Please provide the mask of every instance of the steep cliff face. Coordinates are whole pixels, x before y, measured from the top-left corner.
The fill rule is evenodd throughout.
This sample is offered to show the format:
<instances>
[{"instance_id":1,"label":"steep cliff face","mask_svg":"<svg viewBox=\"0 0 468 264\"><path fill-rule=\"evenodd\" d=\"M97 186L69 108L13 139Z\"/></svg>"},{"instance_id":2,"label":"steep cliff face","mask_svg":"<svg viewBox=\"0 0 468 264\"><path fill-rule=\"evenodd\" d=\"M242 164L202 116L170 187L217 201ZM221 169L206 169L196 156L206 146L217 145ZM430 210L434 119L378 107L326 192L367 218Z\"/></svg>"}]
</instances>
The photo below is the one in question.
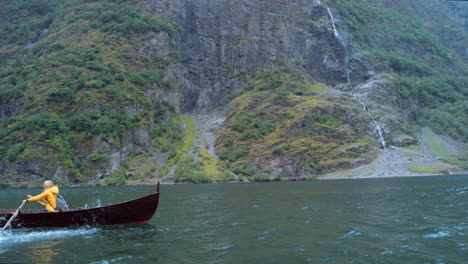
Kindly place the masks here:
<instances>
[{"instance_id":1,"label":"steep cliff face","mask_svg":"<svg viewBox=\"0 0 468 264\"><path fill-rule=\"evenodd\" d=\"M236 95L236 91L240 88L252 77L252 73L281 61L289 64L302 66L316 80L330 84L346 82L344 59L345 49L333 35L332 24L325 5L318 1L145 1L139 4L142 9L175 22L184 29L175 39L174 48L180 52L180 62L186 70L177 73L177 78L186 79L190 87L182 87L181 92L184 96L182 110L188 111L209 110L230 102ZM352 63L354 79L359 80L365 79L368 69L359 61Z\"/></svg>"},{"instance_id":2,"label":"steep cliff face","mask_svg":"<svg viewBox=\"0 0 468 264\"><path fill-rule=\"evenodd\" d=\"M466 97L466 69L466 35L446 11L456 15L459 23L466 23L462 10L467 7L447 4L440 16L435 16L444 3L440 1L390 1L300 0L294 1L264 0L142 0L129 3L85 0L68 2L36 0L19 2L7 1L5 10L14 12L0 12L1 36L5 36L0 52L3 58L0 85L1 157L0 172L12 181L27 181L51 175L66 182L122 182L126 180L143 180L156 177L179 181L228 180L241 177L260 180L270 177L312 176L368 164L388 146L404 147L416 143L415 120L422 124L432 123L441 131L443 116L449 116L450 135L461 138L467 134L463 102ZM181 114L207 114L207 124L216 124L216 130L212 131L196 119Z\"/></svg>"},{"instance_id":3,"label":"steep cliff face","mask_svg":"<svg viewBox=\"0 0 468 264\"><path fill-rule=\"evenodd\" d=\"M285 176L313 175L344 168L352 168L371 161L370 157L380 147L396 146L403 147L417 143L414 127L415 112L437 100L442 103L454 103L435 90L445 90L455 96L450 89L459 91L466 88L466 82L460 79L464 62L463 41L466 37L456 28L452 28L453 36L443 33L452 20L444 11L437 13L444 4L440 1L423 2L383 1L375 3L366 1L240 1L147 1L140 4L140 8L178 23L184 29L174 40L181 55L180 63L186 70L177 74L189 87L180 87L182 109L191 112L210 111L226 104L236 97L227 112L225 128L218 133L217 152L231 155L220 155L221 159L228 163L227 167L235 171L240 166L245 172L245 164L253 165L258 171ZM320 93L321 104L333 109L337 100L346 109L361 110L345 114L350 120L343 120L343 111L319 111L310 105L304 109L294 96L315 97L296 90L277 70L285 64L298 66L305 74L329 87L329 91ZM349 144L361 144L363 139L358 137L350 138L329 129L325 134L317 121L327 119L340 120L340 126L362 129L360 133L373 139L357 152L350 151L340 156L332 153L345 153ZM313 153L313 147L301 153L293 151L302 140L313 135L327 136L337 145L319 154ZM286 102L279 113L269 106L275 105L275 96L266 92L252 91L249 82L263 82L258 77L264 69L272 69L273 75L266 77L278 81L268 83L261 89L280 94ZM301 127L301 132L291 137L285 121L278 117L287 108L291 111L315 113L301 121L303 125L288 125ZM244 114L261 128L240 131L232 127L240 113ZM437 87L439 81L448 79L461 80L448 89ZM444 42L449 42L450 51L440 45ZM430 62L438 64L439 68L429 69ZM410 61L414 56L422 56L422 60ZM326 142L315 146L325 149ZM461 56L461 60L454 59L456 52ZM364 10L363 13L354 12L354 8ZM463 137L463 131L452 133ZM390 24L393 15L396 20ZM404 11L398 16L397 10Z\"/></svg>"}]
</instances>

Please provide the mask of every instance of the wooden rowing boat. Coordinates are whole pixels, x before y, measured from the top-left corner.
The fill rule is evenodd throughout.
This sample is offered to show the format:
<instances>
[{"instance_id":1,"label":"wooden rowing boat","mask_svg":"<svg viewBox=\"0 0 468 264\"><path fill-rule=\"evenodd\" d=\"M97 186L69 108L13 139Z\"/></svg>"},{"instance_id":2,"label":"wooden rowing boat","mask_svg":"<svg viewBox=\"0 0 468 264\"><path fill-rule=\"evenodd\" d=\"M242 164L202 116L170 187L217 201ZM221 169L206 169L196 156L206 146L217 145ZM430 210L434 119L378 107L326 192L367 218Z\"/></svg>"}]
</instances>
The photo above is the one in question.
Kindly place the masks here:
<instances>
[{"instance_id":1,"label":"wooden rowing boat","mask_svg":"<svg viewBox=\"0 0 468 264\"><path fill-rule=\"evenodd\" d=\"M19 214L11 223L12 228L47 227L65 227L74 226L97 225L127 224L132 223L147 223L155 213L158 206L160 191L160 185L158 181L157 190L155 193L143 197L113 205L87 209L73 209L63 212L58 212L46 213L39 210L20 210ZM0 227L3 227L14 213L17 209L0 209Z\"/></svg>"}]
</instances>

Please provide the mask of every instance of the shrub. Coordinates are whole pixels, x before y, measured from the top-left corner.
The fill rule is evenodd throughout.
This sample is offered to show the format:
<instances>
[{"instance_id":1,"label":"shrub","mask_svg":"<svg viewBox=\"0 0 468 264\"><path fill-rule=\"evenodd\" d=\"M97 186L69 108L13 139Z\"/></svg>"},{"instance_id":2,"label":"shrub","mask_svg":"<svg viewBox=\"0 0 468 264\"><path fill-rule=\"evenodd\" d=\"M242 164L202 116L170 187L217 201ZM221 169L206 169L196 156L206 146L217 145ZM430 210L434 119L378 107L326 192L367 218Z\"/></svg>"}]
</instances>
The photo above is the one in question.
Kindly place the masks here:
<instances>
[{"instance_id":1,"label":"shrub","mask_svg":"<svg viewBox=\"0 0 468 264\"><path fill-rule=\"evenodd\" d=\"M119 169L113 172L109 177L104 180L104 184L115 185L125 184L126 182L126 176L123 168L119 168Z\"/></svg>"},{"instance_id":2,"label":"shrub","mask_svg":"<svg viewBox=\"0 0 468 264\"><path fill-rule=\"evenodd\" d=\"M67 87L61 88L63 89L52 88L48 90L48 99L49 101L58 102L67 102L71 100L73 95L71 89Z\"/></svg>"},{"instance_id":3,"label":"shrub","mask_svg":"<svg viewBox=\"0 0 468 264\"><path fill-rule=\"evenodd\" d=\"M238 145L237 147L233 147L226 149L225 149L219 153L219 158L222 160L227 160L231 162L233 162L244 156L248 155L250 151L250 146L246 145L242 146L243 145Z\"/></svg>"},{"instance_id":4,"label":"shrub","mask_svg":"<svg viewBox=\"0 0 468 264\"><path fill-rule=\"evenodd\" d=\"M207 174L202 171L203 167L203 163L199 161L194 161L192 156L188 156L183 160L178 163L176 168L174 172L174 178L176 182L182 182L203 183L210 182L213 180Z\"/></svg>"},{"instance_id":5,"label":"shrub","mask_svg":"<svg viewBox=\"0 0 468 264\"><path fill-rule=\"evenodd\" d=\"M253 176L255 173L255 169L253 166L246 164L242 164L238 165L232 169L232 172L240 176L244 176L248 178Z\"/></svg>"},{"instance_id":6,"label":"shrub","mask_svg":"<svg viewBox=\"0 0 468 264\"><path fill-rule=\"evenodd\" d=\"M36 116L32 116L22 119L18 120L14 125L13 130L23 130L29 133L34 133L45 139L54 137L54 136L68 131L68 127L64 119L58 115L54 113L42 112Z\"/></svg>"},{"instance_id":7,"label":"shrub","mask_svg":"<svg viewBox=\"0 0 468 264\"><path fill-rule=\"evenodd\" d=\"M264 173L255 173L253 176L249 177L246 178L248 179L255 182L263 182L270 181L270 179L268 175Z\"/></svg>"},{"instance_id":8,"label":"shrub","mask_svg":"<svg viewBox=\"0 0 468 264\"><path fill-rule=\"evenodd\" d=\"M220 182L224 182L235 181L236 179L235 177L231 172L225 171L220 177L216 178L216 181Z\"/></svg>"},{"instance_id":9,"label":"shrub","mask_svg":"<svg viewBox=\"0 0 468 264\"><path fill-rule=\"evenodd\" d=\"M288 98L289 92L284 89L276 89L273 97L272 100L275 103L282 103L287 102Z\"/></svg>"},{"instance_id":10,"label":"shrub","mask_svg":"<svg viewBox=\"0 0 468 264\"><path fill-rule=\"evenodd\" d=\"M155 18L146 14L141 14L133 7L123 2L111 3L106 1L97 4L91 7L77 15L68 19L68 22L71 23L81 18L82 19L92 20L91 26L105 32L126 34L137 33L145 33L149 31L165 31L169 33L175 32L176 28L167 22L159 18Z\"/></svg>"},{"instance_id":11,"label":"shrub","mask_svg":"<svg viewBox=\"0 0 468 264\"><path fill-rule=\"evenodd\" d=\"M21 153L24 149L26 147L25 143L20 143L15 145L6 151L5 159L11 162L15 162L18 158L19 159Z\"/></svg>"},{"instance_id":12,"label":"shrub","mask_svg":"<svg viewBox=\"0 0 468 264\"><path fill-rule=\"evenodd\" d=\"M140 73L136 72L137 73L132 73L129 78L129 81L137 85L142 85L140 86L146 85L150 82L146 79L143 77L145 76Z\"/></svg>"},{"instance_id":13,"label":"shrub","mask_svg":"<svg viewBox=\"0 0 468 264\"><path fill-rule=\"evenodd\" d=\"M167 130L164 126L163 124L157 124L150 130L150 134L151 138L156 139L156 138L164 136L167 132Z\"/></svg>"},{"instance_id":14,"label":"shrub","mask_svg":"<svg viewBox=\"0 0 468 264\"><path fill-rule=\"evenodd\" d=\"M274 130L274 125L266 122L263 122L258 119L252 114L244 111L239 111L233 118L230 127L233 130L243 134L240 138L240 140L256 139L260 139Z\"/></svg>"},{"instance_id":15,"label":"shrub","mask_svg":"<svg viewBox=\"0 0 468 264\"><path fill-rule=\"evenodd\" d=\"M20 97L24 96L24 92L16 87L10 84L2 84L4 85L0 85L0 102L3 103L7 103Z\"/></svg>"},{"instance_id":16,"label":"shrub","mask_svg":"<svg viewBox=\"0 0 468 264\"><path fill-rule=\"evenodd\" d=\"M328 116L313 116L314 121L318 122L319 123L327 126L336 128L341 126L341 125L340 121L335 119L334 117Z\"/></svg>"},{"instance_id":17,"label":"shrub","mask_svg":"<svg viewBox=\"0 0 468 264\"><path fill-rule=\"evenodd\" d=\"M65 49L66 47L63 43L57 42L53 42L55 43L50 44L48 48L50 49L48 50L55 51Z\"/></svg>"},{"instance_id":18,"label":"shrub","mask_svg":"<svg viewBox=\"0 0 468 264\"><path fill-rule=\"evenodd\" d=\"M105 68L105 66L95 61L90 61L86 62L86 67L91 70L101 72L99 71L103 71Z\"/></svg>"},{"instance_id":19,"label":"shrub","mask_svg":"<svg viewBox=\"0 0 468 264\"><path fill-rule=\"evenodd\" d=\"M85 87L90 88L102 88L106 85L105 82L104 82L100 80L90 80L85 82Z\"/></svg>"},{"instance_id":20,"label":"shrub","mask_svg":"<svg viewBox=\"0 0 468 264\"><path fill-rule=\"evenodd\" d=\"M9 6L9 11L14 13L19 12L21 11L19 10L25 10L29 12L31 14L41 15L42 16L48 14L46 13L54 12L58 6L58 1L56 0L28 0L26 1L16 1L18 2L14 5Z\"/></svg>"},{"instance_id":21,"label":"shrub","mask_svg":"<svg viewBox=\"0 0 468 264\"><path fill-rule=\"evenodd\" d=\"M290 144L282 144L277 146L272 149L272 153L275 155L280 155L290 150Z\"/></svg>"},{"instance_id":22,"label":"shrub","mask_svg":"<svg viewBox=\"0 0 468 264\"><path fill-rule=\"evenodd\" d=\"M110 159L108 155L104 153L99 152L95 152L91 154L91 160L95 163L99 165L101 165L107 163L109 160Z\"/></svg>"}]
</instances>

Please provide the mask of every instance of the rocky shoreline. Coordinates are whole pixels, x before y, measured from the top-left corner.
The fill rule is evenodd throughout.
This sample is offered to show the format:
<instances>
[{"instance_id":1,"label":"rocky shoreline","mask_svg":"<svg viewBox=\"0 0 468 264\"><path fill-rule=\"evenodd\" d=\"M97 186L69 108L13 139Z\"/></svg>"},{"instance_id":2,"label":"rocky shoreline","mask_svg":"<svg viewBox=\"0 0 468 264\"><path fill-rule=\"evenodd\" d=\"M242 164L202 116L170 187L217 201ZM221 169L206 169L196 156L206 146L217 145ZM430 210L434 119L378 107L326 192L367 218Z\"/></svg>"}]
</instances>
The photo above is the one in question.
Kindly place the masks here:
<instances>
[{"instance_id":1,"label":"rocky shoreline","mask_svg":"<svg viewBox=\"0 0 468 264\"><path fill-rule=\"evenodd\" d=\"M394 178L417 177L426 177L449 176L468 176L468 171L460 171L460 172L449 174L437 174L423 173L400 175L391 175L379 176L375 175L367 176L342 176L334 175L302 177L294 178L284 178L280 180L273 180L258 182L256 183L277 182L300 181L327 180L348 180L371 179ZM60 187L65 188L98 187L121 186L143 186L156 185L156 183L150 182L131 182L133 183L119 184L115 185L111 184L84 184L64 185L60 185ZM161 185L173 185L196 184L223 184L230 183L228 184L243 183L255 183L250 181L230 181L226 182L213 182L203 183L181 182L161 182ZM20 189L37 188L41 188L41 184L21 184L17 185L0 186L0 189Z\"/></svg>"}]
</instances>

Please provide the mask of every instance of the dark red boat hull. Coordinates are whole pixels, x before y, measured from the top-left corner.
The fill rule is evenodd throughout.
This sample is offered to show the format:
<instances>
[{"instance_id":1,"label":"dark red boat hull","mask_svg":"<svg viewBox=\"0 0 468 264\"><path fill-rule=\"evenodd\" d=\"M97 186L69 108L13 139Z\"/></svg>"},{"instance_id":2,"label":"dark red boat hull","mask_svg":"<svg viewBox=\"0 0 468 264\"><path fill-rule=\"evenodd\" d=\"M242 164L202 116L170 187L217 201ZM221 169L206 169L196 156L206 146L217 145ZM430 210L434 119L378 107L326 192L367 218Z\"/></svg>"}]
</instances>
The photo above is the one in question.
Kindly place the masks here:
<instances>
[{"instance_id":1,"label":"dark red boat hull","mask_svg":"<svg viewBox=\"0 0 468 264\"><path fill-rule=\"evenodd\" d=\"M67 227L74 226L97 225L130 224L128 223L145 223L149 221L155 213L157 209L159 200L159 185L158 192L150 195L133 200L117 204L107 206L88 209L74 209L64 212L41 213L30 210L21 211L11 224L12 228L47 227ZM3 227L13 214L15 210L0 210L0 227Z\"/></svg>"}]
</instances>

